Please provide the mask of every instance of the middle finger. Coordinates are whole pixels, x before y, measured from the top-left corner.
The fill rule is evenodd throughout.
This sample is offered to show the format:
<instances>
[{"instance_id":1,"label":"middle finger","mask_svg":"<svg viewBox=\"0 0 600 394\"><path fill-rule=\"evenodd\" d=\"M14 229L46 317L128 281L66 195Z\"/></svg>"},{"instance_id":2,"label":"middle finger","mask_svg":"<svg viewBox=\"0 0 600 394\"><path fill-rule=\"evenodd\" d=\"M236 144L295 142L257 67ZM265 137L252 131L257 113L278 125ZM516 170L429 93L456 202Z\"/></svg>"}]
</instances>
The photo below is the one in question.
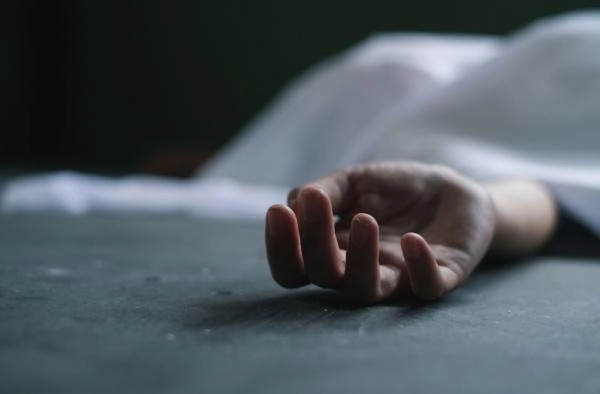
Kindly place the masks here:
<instances>
[{"instance_id":1,"label":"middle finger","mask_svg":"<svg viewBox=\"0 0 600 394\"><path fill-rule=\"evenodd\" d=\"M340 251L336 237L334 220L331 203L325 194L315 187L308 187L300 192L300 213L299 224L300 229L302 253L304 261L306 274L311 282L318 286L326 288L341 288L344 269L344 254Z\"/></svg>"}]
</instances>

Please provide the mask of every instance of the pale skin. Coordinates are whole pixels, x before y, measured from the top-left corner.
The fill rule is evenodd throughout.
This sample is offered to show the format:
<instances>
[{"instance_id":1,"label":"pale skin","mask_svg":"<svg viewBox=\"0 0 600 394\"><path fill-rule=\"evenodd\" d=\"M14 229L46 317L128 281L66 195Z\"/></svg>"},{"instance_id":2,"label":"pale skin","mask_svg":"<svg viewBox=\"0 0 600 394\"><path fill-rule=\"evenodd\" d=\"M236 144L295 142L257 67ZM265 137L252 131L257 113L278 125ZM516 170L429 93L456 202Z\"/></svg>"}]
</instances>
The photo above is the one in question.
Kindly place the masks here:
<instances>
[{"instance_id":1,"label":"pale skin","mask_svg":"<svg viewBox=\"0 0 600 394\"><path fill-rule=\"evenodd\" d=\"M265 235L269 265L274 281L286 288L296 288L311 284L345 293L360 303L372 304L409 296L432 301L459 287L487 254L509 258L533 252L548 240L556 226L556 204L550 192L540 183L525 179L510 179L484 183L478 183L446 167L409 162L380 162L347 168L296 188L290 192L287 205L274 205L267 211Z\"/></svg>"}]
</instances>

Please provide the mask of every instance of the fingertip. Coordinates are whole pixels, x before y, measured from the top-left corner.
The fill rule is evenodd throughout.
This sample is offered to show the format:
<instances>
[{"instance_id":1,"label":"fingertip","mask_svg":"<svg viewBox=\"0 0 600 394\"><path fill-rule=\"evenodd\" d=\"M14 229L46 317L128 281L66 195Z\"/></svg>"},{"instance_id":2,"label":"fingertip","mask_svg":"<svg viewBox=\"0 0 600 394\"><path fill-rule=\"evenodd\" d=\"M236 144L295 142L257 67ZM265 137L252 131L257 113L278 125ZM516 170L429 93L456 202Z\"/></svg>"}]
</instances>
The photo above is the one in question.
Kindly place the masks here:
<instances>
[{"instance_id":1,"label":"fingertip","mask_svg":"<svg viewBox=\"0 0 600 394\"><path fill-rule=\"evenodd\" d=\"M353 222L356 222L364 226L372 225L376 225L377 226L378 224L376 220L372 215L365 213L360 212L362 213L357 213L353 218Z\"/></svg>"},{"instance_id":2,"label":"fingertip","mask_svg":"<svg viewBox=\"0 0 600 394\"><path fill-rule=\"evenodd\" d=\"M445 285L436 260L426 240L418 234L414 233L407 233L402 236L400 241L409 279L413 294L417 297L426 300L432 300L440 297L445 291Z\"/></svg>"},{"instance_id":3,"label":"fingertip","mask_svg":"<svg viewBox=\"0 0 600 394\"><path fill-rule=\"evenodd\" d=\"M410 232L403 235L400 240L402 249L404 255L407 260L417 260L423 258L424 255L428 248L427 242L422 238L419 234Z\"/></svg>"},{"instance_id":4,"label":"fingertip","mask_svg":"<svg viewBox=\"0 0 600 394\"><path fill-rule=\"evenodd\" d=\"M350 236L353 243L357 246L366 246L374 232L378 232L378 225L375 219L370 215L363 213L357 213L353 218L351 222Z\"/></svg>"},{"instance_id":5,"label":"fingertip","mask_svg":"<svg viewBox=\"0 0 600 394\"><path fill-rule=\"evenodd\" d=\"M267 211L267 216L274 215L278 214L278 212L283 213L287 213L291 211L290 208L285 205L281 204L276 204L271 206L270 206Z\"/></svg>"},{"instance_id":6,"label":"fingertip","mask_svg":"<svg viewBox=\"0 0 600 394\"><path fill-rule=\"evenodd\" d=\"M371 250L371 253L378 253L379 241L379 225L375 218L368 214L362 213L358 213L352 218L350 229L350 242L357 248L362 248L367 250ZM376 254L372 257L377 258Z\"/></svg>"},{"instance_id":7,"label":"fingertip","mask_svg":"<svg viewBox=\"0 0 600 394\"><path fill-rule=\"evenodd\" d=\"M277 204L272 206L267 210L266 219L267 228L269 236L277 236L286 233L289 229L290 226L294 224L294 213L286 206L281 204Z\"/></svg>"},{"instance_id":8,"label":"fingertip","mask_svg":"<svg viewBox=\"0 0 600 394\"><path fill-rule=\"evenodd\" d=\"M281 204L276 204L269 207L266 214L267 220L268 220L271 216L279 214L276 212L280 212L286 210L287 207Z\"/></svg>"},{"instance_id":9,"label":"fingertip","mask_svg":"<svg viewBox=\"0 0 600 394\"><path fill-rule=\"evenodd\" d=\"M322 200L327 199L328 201L328 197L327 195L323 190L318 187L314 185L308 185L299 190L298 194L298 198L302 199L309 198L318 199Z\"/></svg>"}]
</instances>

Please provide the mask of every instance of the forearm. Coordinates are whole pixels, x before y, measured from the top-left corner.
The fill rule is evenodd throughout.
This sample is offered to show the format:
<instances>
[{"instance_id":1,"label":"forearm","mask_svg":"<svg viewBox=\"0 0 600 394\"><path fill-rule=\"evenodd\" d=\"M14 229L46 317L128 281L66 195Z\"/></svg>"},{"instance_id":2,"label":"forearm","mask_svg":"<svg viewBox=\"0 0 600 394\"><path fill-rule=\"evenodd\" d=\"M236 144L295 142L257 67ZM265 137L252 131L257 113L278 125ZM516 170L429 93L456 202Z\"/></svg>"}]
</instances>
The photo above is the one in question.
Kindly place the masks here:
<instances>
[{"instance_id":1,"label":"forearm","mask_svg":"<svg viewBox=\"0 0 600 394\"><path fill-rule=\"evenodd\" d=\"M493 202L495 213L495 227L493 239L488 252L494 256L514 257L530 253L542 246L554 233L557 221L557 209L555 199L547 187L538 182L525 179L510 179L506 180L489 182L484 184Z\"/></svg>"}]
</instances>

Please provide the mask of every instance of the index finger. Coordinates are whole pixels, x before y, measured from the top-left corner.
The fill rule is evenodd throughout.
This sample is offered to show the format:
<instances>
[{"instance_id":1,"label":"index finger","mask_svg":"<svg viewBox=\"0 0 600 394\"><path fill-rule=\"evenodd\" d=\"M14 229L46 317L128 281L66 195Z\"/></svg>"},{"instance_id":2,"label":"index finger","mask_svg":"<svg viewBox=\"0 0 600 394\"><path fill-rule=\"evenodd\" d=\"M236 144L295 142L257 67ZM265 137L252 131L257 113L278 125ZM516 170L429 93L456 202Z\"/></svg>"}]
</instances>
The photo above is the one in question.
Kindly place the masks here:
<instances>
[{"instance_id":1,"label":"index finger","mask_svg":"<svg viewBox=\"0 0 600 394\"><path fill-rule=\"evenodd\" d=\"M288 193L288 205L295 211L297 211L297 205L298 197L303 190L308 187L314 187L322 191L328 198L331 204L333 213L337 214L346 210L351 206L352 186L350 180L351 170L346 169L337 171L331 174L293 189Z\"/></svg>"}]
</instances>

